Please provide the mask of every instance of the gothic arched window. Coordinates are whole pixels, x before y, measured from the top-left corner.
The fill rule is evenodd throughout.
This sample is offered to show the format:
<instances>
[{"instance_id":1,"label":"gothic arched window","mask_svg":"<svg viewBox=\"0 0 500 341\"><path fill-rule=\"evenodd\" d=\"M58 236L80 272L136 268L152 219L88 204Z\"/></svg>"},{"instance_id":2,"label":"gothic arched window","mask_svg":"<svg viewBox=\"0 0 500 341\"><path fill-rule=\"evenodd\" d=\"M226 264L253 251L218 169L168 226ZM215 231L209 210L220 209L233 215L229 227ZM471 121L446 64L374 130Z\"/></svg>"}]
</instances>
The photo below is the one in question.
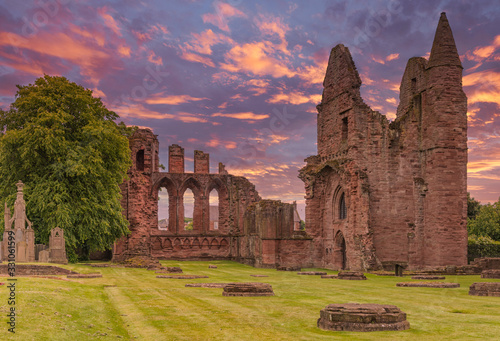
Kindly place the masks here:
<instances>
[{"instance_id":1,"label":"gothic arched window","mask_svg":"<svg viewBox=\"0 0 500 341\"><path fill-rule=\"evenodd\" d=\"M339 219L346 219L347 215L347 209L345 199L345 193L342 193L342 194L339 201Z\"/></svg>"}]
</instances>

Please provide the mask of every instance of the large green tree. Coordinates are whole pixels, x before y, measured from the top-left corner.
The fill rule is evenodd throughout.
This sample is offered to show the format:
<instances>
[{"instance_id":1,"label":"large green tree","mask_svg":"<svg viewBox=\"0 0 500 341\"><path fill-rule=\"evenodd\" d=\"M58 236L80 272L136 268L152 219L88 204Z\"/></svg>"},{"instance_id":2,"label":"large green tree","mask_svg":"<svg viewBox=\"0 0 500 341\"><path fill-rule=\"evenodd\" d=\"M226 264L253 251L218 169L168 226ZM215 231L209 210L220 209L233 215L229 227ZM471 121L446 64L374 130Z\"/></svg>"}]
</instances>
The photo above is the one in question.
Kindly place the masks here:
<instances>
[{"instance_id":1,"label":"large green tree","mask_svg":"<svg viewBox=\"0 0 500 341\"><path fill-rule=\"evenodd\" d=\"M0 111L0 198L9 202L11 208L15 199L16 183L20 180L25 183L25 199L27 203L27 214L33 223L38 242L47 242L50 230L57 226L64 228L67 251L74 261L76 248L88 251L106 249L118 238L128 232L128 224L121 212L119 185L123 182L131 163L126 129L123 124L116 124L117 114L107 109L100 99L92 96L93 92L63 78L45 75L28 86L17 86L18 90L15 100L8 111Z\"/></svg>"},{"instance_id":2,"label":"large green tree","mask_svg":"<svg viewBox=\"0 0 500 341\"><path fill-rule=\"evenodd\" d=\"M479 212L474 219L469 219L467 226L469 235L473 235L477 236L488 237L496 241L500 241L500 197L499 201L493 204L487 204L481 206Z\"/></svg>"}]
</instances>

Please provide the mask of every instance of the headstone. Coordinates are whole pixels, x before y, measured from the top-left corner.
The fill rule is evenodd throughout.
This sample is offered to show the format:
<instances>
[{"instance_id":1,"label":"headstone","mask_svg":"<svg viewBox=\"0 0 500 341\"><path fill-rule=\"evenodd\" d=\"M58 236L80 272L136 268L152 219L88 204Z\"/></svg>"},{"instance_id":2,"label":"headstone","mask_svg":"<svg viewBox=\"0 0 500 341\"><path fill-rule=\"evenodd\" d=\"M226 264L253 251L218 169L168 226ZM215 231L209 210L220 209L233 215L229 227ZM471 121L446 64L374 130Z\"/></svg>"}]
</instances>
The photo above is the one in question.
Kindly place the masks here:
<instances>
[{"instance_id":1,"label":"headstone","mask_svg":"<svg viewBox=\"0 0 500 341\"><path fill-rule=\"evenodd\" d=\"M48 263L49 261L49 251L47 250L43 250L39 252L38 261L39 262L44 263Z\"/></svg>"},{"instance_id":2,"label":"headstone","mask_svg":"<svg viewBox=\"0 0 500 341\"><path fill-rule=\"evenodd\" d=\"M20 241L20 242L16 244L16 262L27 262L26 253L27 243L24 241Z\"/></svg>"},{"instance_id":3,"label":"headstone","mask_svg":"<svg viewBox=\"0 0 500 341\"><path fill-rule=\"evenodd\" d=\"M49 240L49 262L54 263L65 264L69 263L66 256L65 245L64 233L62 229L57 227L51 230Z\"/></svg>"}]
</instances>

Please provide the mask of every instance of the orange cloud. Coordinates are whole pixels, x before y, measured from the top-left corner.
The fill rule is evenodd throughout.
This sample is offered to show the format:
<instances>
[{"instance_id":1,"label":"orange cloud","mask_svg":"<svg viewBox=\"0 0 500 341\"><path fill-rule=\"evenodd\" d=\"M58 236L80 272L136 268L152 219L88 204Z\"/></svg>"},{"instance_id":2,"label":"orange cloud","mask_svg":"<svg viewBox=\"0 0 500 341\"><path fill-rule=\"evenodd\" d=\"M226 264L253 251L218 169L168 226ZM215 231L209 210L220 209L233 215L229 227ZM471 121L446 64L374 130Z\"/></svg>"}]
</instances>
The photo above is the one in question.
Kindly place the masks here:
<instances>
[{"instance_id":1,"label":"orange cloud","mask_svg":"<svg viewBox=\"0 0 500 341\"><path fill-rule=\"evenodd\" d=\"M242 17L246 18L247 16L242 12L229 4L225 2L219 1L215 1L214 5L216 13L208 13L203 15L202 18L204 23L210 23L222 30L228 32L230 31L228 24L228 20L233 17Z\"/></svg>"},{"instance_id":2,"label":"orange cloud","mask_svg":"<svg viewBox=\"0 0 500 341\"><path fill-rule=\"evenodd\" d=\"M472 60L477 62L481 62L486 59L493 57L496 61L494 54L496 50L500 47L500 35L497 35L491 44L491 45L484 46L475 48L471 53L471 51L467 51L466 53L466 57L468 60Z\"/></svg>"},{"instance_id":3,"label":"orange cloud","mask_svg":"<svg viewBox=\"0 0 500 341\"><path fill-rule=\"evenodd\" d=\"M199 34L194 33L192 34L194 38L191 42L186 44L186 48L193 51L201 54L210 55L213 53L211 47L215 45L220 43L224 43L233 44L233 40L229 37L223 34L215 33L210 29L209 29Z\"/></svg>"},{"instance_id":4,"label":"orange cloud","mask_svg":"<svg viewBox=\"0 0 500 341\"><path fill-rule=\"evenodd\" d=\"M199 115L183 112L179 112L175 114L162 113L149 109L138 103L121 103L117 104L111 103L106 106L117 113L120 117L127 118L159 119L171 119L181 121L185 123L205 123L209 122L208 120Z\"/></svg>"},{"instance_id":5,"label":"orange cloud","mask_svg":"<svg viewBox=\"0 0 500 341\"><path fill-rule=\"evenodd\" d=\"M151 50L148 55L148 61L155 64L159 65L163 65L162 57L156 56L155 52Z\"/></svg>"},{"instance_id":6,"label":"orange cloud","mask_svg":"<svg viewBox=\"0 0 500 341\"><path fill-rule=\"evenodd\" d=\"M149 104L160 104L173 105L177 105L194 101L199 101L208 99L206 98L199 98L193 97L189 95L173 95L164 97L160 95L156 95L146 99L146 103Z\"/></svg>"},{"instance_id":7,"label":"orange cloud","mask_svg":"<svg viewBox=\"0 0 500 341\"><path fill-rule=\"evenodd\" d=\"M255 20L256 23L260 31L265 35L278 36L280 43L276 45L276 49L288 55L291 55L287 48L288 43L285 38L286 33L290 30L289 26L283 23L281 18L277 17L261 15L260 18Z\"/></svg>"},{"instance_id":8,"label":"orange cloud","mask_svg":"<svg viewBox=\"0 0 500 341\"><path fill-rule=\"evenodd\" d=\"M217 137L212 136L212 139L205 143L205 146L214 148L220 146L221 146L227 149L233 149L237 148L237 143L232 141L225 141L221 140Z\"/></svg>"},{"instance_id":9,"label":"orange cloud","mask_svg":"<svg viewBox=\"0 0 500 341\"><path fill-rule=\"evenodd\" d=\"M271 57L274 50L271 43L263 42L257 42L255 43L249 43L242 45L238 45L234 47L224 56L227 63L221 64L221 68L230 72L242 72L252 74L259 76L265 76L269 75L277 78L285 76L292 77L296 74L286 66L283 60Z\"/></svg>"},{"instance_id":10,"label":"orange cloud","mask_svg":"<svg viewBox=\"0 0 500 341\"><path fill-rule=\"evenodd\" d=\"M109 28L117 35L121 37L122 35L119 28L118 24L113 17L109 14L108 13L108 9L107 7L103 7L99 9L98 8L98 12L104 21L105 25Z\"/></svg>"},{"instance_id":11,"label":"orange cloud","mask_svg":"<svg viewBox=\"0 0 500 341\"><path fill-rule=\"evenodd\" d=\"M180 57L183 59L188 61L201 63L207 66L214 67L215 67L215 65L211 59L207 57L202 56L192 53L184 51L181 55Z\"/></svg>"},{"instance_id":12,"label":"orange cloud","mask_svg":"<svg viewBox=\"0 0 500 341\"><path fill-rule=\"evenodd\" d=\"M469 74L463 77L462 81L465 88L464 90L468 97L469 104L473 104L477 102L488 102L500 104L500 72L487 70Z\"/></svg>"},{"instance_id":13,"label":"orange cloud","mask_svg":"<svg viewBox=\"0 0 500 341\"><path fill-rule=\"evenodd\" d=\"M98 84L102 75L94 69L99 61L111 59L111 56L107 53L90 45L83 41L79 41L64 33L60 32L52 34L48 32L40 32L38 35L26 38L13 33L0 34L0 46L13 46L19 49L27 49L42 54L67 60L81 67L82 74L87 76L92 84Z\"/></svg>"},{"instance_id":14,"label":"orange cloud","mask_svg":"<svg viewBox=\"0 0 500 341\"><path fill-rule=\"evenodd\" d=\"M391 61L399 58L399 53L396 53L388 55L385 59L387 61Z\"/></svg>"},{"instance_id":15,"label":"orange cloud","mask_svg":"<svg viewBox=\"0 0 500 341\"><path fill-rule=\"evenodd\" d=\"M396 98L388 98L384 100L386 101L386 102L391 104L396 105L397 101Z\"/></svg>"},{"instance_id":16,"label":"orange cloud","mask_svg":"<svg viewBox=\"0 0 500 341\"><path fill-rule=\"evenodd\" d=\"M266 102L271 103L287 103L291 104L296 105L307 103L311 103L316 104L321 102L321 94L315 94L306 96L303 92L296 91L298 92L280 93L272 95Z\"/></svg>"},{"instance_id":17,"label":"orange cloud","mask_svg":"<svg viewBox=\"0 0 500 341\"><path fill-rule=\"evenodd\" d=\"M251 112L230 113L222 113L218 112L220 113L215 113L210 116L215 117L226 117L244 120L261 120L269 118L269 115L265 114L255 114Z\"/></svg>"}]
</instances>

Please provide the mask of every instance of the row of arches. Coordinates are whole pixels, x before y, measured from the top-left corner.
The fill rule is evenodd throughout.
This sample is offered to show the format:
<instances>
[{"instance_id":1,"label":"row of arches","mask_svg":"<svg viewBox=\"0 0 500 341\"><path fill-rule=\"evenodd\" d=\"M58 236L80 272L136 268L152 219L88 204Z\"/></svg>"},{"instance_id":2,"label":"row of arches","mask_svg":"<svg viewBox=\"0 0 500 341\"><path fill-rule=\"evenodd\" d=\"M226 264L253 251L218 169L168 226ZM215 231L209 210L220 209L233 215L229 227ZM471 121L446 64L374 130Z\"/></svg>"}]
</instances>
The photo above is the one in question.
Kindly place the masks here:
<instances>
[{"instance_id":1,"label":"row of arches","mask_svg":"<svg viewBox=\"0 0 500 341\"><path fill-rule=\"evenodd\" d=\"M186 178L180 185L168 176L164 176L156 184L153 188L154 194L158 200L158 229L168 233L225 233L227 229L227 225L229 206L228 193L227 188L220 179L215 177L204 186L193 177Z\"/></svg>"},{"instance_id":2,"label":"row of arches","mask_svg":"<svg viewBox=\"0 0 500 341\"><path fill-rule=\"evenodd\" d=\"M201 250L206 249L206 250L211 249L224 249L228 248L229 244L227 238L211 238L207 237L203 238L174 238L156 237L151 244L152 250L156 251L161 250L169 250L192 249L197 249Z\"/></svg>"}]
</instances>

